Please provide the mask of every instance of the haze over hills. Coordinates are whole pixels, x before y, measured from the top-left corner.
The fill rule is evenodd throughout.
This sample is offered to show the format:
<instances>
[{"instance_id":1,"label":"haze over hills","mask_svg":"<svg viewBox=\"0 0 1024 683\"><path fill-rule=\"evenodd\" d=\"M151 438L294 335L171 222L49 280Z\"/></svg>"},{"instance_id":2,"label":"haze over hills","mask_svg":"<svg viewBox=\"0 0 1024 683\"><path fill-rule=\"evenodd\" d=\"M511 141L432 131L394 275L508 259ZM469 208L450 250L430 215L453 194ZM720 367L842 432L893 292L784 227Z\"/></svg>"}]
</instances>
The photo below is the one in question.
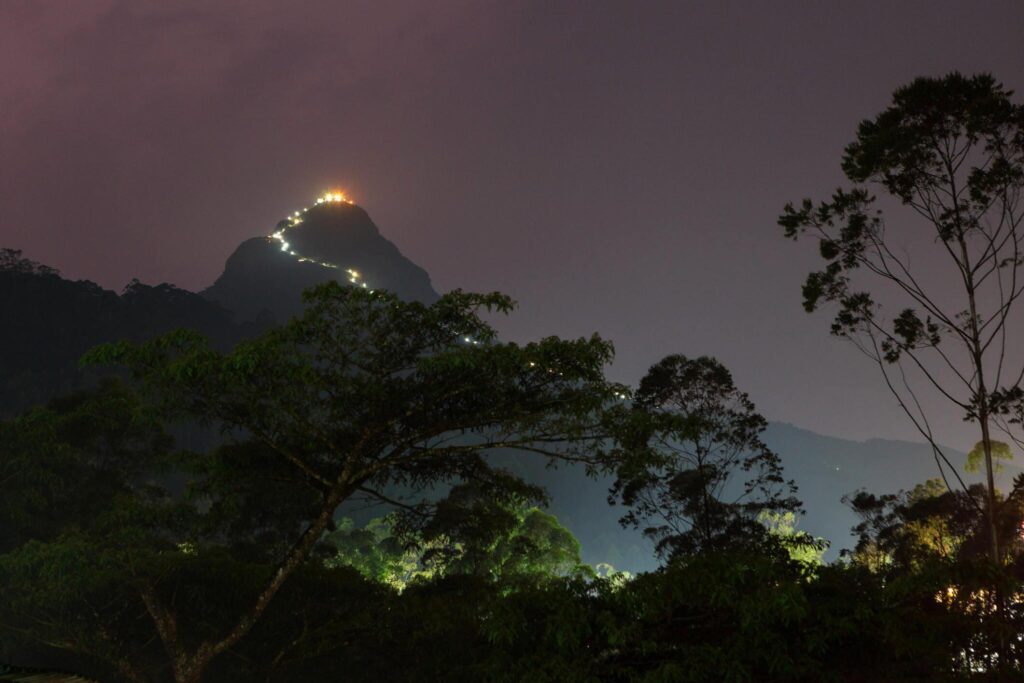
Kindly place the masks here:
<instances>
[{"instance_id":1,"label":"haze over hills","mask_svg":"<svg viewBox=\"0 0 1024 683\"><path fill-rule=\"evenodd\" d=\"M905 441L878 439L855 441L827 436L789 424L776 422L770 424L763 437L766 444L782 457L786 477L795 479L799 489L797 496L803 501L806 512L798 527L814 535L832 540L832 547L826 557L833 558L844 548L852 548L851 527L859 521L852 511L841 501L842 497L859 489L878 494L907 490L926 480L941 477L931 448L928 444ZM943 447L943 453L957 467L967 483L979 480L977 475L964 475L963 468L967 455L961 451ZM1011 463L997 480L1008 491L1013 475L1021 471L1020 466ZM947 470L951 486L957 486Z\"/></svg>"},{"instance_id":2,"label":"haze over hills","mask_svg":"<svg viewBox=\"0 0 1024 683\"><path fill-rule=\"evenodd\" d=\"M912 489L917 483L940 477L930 446L922 443L876 439L856 441L826 436L785 423L771 423L762 437L766 444L782 457L786 479L795 479L806 513L797 523L798 529L832 542L825 559L835 559L843 549L852 549L855 542L850 529L860 520L842 501L843 497L860 489L879 494ZM541 463L522 461L514 469L528 478L542 482L552 495L551 511L583 541L584 558L589 562L609 562L619 568L635 571L651 569L654 565L653 546L636 531L621 528L617 521L624 509L607 505L607 493L611 479L586 480L581 468L567 467L547 471ZM1019 464L1010 463L998 479L1006 491L1014 475L1022 471ZM947 447L943 453L961 469L967 454Z\"/></svg>"},{"instance_id":3,"label":"haze over hills","mask_svg":"<svg viewBox=\"0 0 1024 683\"><path fill-rule=\"evenodd\" d=\"M223 274L199 295L165 284L152 287L133 281L120 295L87 281L67 281L54 270L23 259L17 251L0 252L0 305L5 323L0 330L0 416L7 416L59 394L84 386L90 378L77 367L77 359L93 345L120 339L142 341L179 327L195 328L223 349L301 311L300 292L310 286L333 278L357 286L390 289L404 298L429 303L439 298L426 271L403 256L396 246L383 237L366 212L340 195L325 195L314 205L281 221L270 235L245 240L228 259ZM938 476L930 448L918 443L876 440L857 442L825 436L789 425L774 423L765 435L765 442L783 457L786 477L796 479L807 513L798 528L833 541L830 558L851 545L850 528L857 520L840 499L859 488L879 493L892 492ZM581 472L570 467L549 471L541 461L507 460L522 475L546 486L552 495L552 511L580 538L587 562L608 562L623 570L639 571L654 566L651 546L637 531L622 529L617 522L622 510L607 505L608 480L583 481ZM963 465L965 454L949 450L953 463ZM1008 468L1003 485L1019 468Z\"/></svg>"}]
</instances>

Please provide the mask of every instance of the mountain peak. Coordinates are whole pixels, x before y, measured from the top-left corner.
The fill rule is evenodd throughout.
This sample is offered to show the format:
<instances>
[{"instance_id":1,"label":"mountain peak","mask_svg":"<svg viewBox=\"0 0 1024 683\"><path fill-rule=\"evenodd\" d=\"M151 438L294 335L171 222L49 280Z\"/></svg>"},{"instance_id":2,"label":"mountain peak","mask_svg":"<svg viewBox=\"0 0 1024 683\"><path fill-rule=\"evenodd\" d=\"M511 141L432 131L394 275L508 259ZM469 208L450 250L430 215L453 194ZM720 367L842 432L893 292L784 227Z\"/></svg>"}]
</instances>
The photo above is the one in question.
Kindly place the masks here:
<instances>
[{"instance_id":1,"label":"mountain peak","mask_svg":"<svg viewBox=\"0 0 1024 683\"><path fill-rule=\"evenodd\" d=\"M235 312L240 320L253 320L270 315L280 323L301 311L301 291L330 279L365 288L387 289L406 299L430 303L438 298L425 271L402 255L396 247L382 235L365 210L358 206L342 192L331 191L318 197L312 205L293 212L278 223L270 234L244 241L228 259L223 273L212 286L201 292L204 296Z\"/></svg>"}]
</instances>

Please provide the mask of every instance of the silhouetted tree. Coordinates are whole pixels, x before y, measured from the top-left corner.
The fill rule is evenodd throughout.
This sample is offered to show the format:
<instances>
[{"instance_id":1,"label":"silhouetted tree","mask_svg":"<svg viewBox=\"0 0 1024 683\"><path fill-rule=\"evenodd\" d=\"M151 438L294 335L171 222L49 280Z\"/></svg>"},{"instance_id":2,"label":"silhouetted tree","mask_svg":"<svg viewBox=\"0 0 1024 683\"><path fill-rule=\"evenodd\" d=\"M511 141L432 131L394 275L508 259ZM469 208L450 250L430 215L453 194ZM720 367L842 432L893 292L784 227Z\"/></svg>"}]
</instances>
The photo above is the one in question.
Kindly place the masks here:
<instances>
[{"instance_id":1,"label":"silhouetted tree","mask_svg":"<svg viewBox=\"0 0 1024 683\"><path fill-rule=\"evenodd\" d=\"M1024 264L1021 189L1024 184L1024 107L1011 101L1011 94L990 75L965 76L955 72L941 78L920 78L897 90L888 109L859 125L856 139L846 147L841 168L854 186L815 206L808 198L797 206L788 204L778 222L792 239L807 233L817 237L825 268L809 275L803 288L804 307L811 312L826 302L839 305L831 333L850 340L879 366L887 385L921 434L931 443L941 471L944 463L955 473L936 442L915 382L922 381L979 426L987 485L986 505L991 559L1000 562L992 452L994 427L1020 442L1012 417L1021 415L1023 368L1013 315L1024 288ZM873 188L880 189L908 209L890 221L876 206ZM887 318L880 302L895 304L897 313ZM910 252L906 240L916 235Z\"/></svg>"},{"instance_id":2,"label":"silhouetted tree","mask_svg":"<svg viewBox=\"0 0 1024 683\"><path fill-rule=\"evenodd\" d=\"M611 496L630 508L622 523L643 528L645 534L656 541L659 555L671 556L760 542L765 539L765 527L757 521L762 512L792 511L799 507L793 483L783 480L780 458L759 439L767 424L746 395L737 389L728 370L709 356L691 359L675 354L654 365L640 383L631 409L625 412L617 435L620 463Z\"/></svg>"}]
</instances>

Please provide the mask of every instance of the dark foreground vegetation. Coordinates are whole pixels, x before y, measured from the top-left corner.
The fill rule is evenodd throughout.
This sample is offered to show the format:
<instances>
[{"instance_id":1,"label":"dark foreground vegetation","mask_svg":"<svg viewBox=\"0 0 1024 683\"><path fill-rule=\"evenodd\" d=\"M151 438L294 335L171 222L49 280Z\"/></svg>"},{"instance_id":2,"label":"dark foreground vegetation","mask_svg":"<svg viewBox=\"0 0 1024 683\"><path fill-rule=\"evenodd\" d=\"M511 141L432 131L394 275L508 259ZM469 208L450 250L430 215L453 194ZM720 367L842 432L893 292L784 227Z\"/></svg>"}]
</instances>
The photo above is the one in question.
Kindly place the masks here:
<instances>
[{"instance_id":1,"label":"dark foreground vegetation","mask_svg":"<svg viewBox=\"0 0 1024 683\"><path fill-rule=\"evenodd\" d=\"M1023 414L1020 378L990 364L993 342L1007 344L1006 320L1021 290L1017 203L1024 174L1024 114L991 78L952 77L920 81L898 92L890 110L862 126L843 166L853 183L878 183L934 226L962 276L969 308L948 312L896 258L865 189L840 192L827 204L788 207L781 221L790 237L816 231L826 267L809 278L804 293L808 310L830 301L840 305L833 331L873 354L887 382L907 359L981 428L981 439L967 464L986 473L987 485L962 486L936 444L937 478L901 493L852 492L848 502L861 517L857 549L829 566L819 560L825 543L794 530L801 509L796 489L760 436L767 424L721 364L709 357L670 356L653 366L634 390L604 378L613 348L599 337L516 344L501 342L483 316L511 310L508 297L452 292L427 305L331 282L307 291L305 314L223 352L193 331L177 331L146 342L99 346L83 359L90 367L115 369L88 391L66 395L0 424L0 660L24 667L48 666L106 681L875 681L1010 680L1024 673L1024 477L1003 495L991 475L1012 444ZM608 500L622 507L622 524L638 527L654 541L661 569L636 576L581 563L578 542L544 508L546 493L493 463L494 449L614 477ZM863 272L896 284L917 303L888 321L854 278ZM210 448L183 449L171 436L183 424L216 436ZM942 386L927 353L948 364L961 392ZM903 394L902 405L929 438L928 421ZM985 283L1001 282L997 299L986 299ZM369 505L377 511L371 521L352 522Z\"/></svg>"}]
</instances>

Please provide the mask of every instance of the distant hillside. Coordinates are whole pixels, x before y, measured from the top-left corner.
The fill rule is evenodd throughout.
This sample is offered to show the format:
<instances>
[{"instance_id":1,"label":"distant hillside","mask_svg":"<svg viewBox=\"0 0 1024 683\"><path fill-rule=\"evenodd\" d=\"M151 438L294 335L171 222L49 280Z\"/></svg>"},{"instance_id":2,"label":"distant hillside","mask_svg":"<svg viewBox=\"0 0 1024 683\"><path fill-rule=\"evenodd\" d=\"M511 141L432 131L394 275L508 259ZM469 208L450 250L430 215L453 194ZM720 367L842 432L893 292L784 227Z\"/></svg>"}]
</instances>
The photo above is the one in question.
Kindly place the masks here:
<instances>
[{"instance_id":1,"label":"distant hillside","mask_svg":"<svg viewBox=\"0 0 1024 683\"><path fill-rule=\"evenodd\" d=\"M915 442L875 439L855 441L826 436L788 424L772 423L765 434L765 442L782 457L787 478L794 478L799 488L798 497L804 502L807 512L799 527L815 535L831 539L834 547L827 557L834 557L840 548L851 547L853 539L848 532L858 519L841 501L842 496L862 488L873 493L890 493L911 488L922 481L940 476L930 446ZM967 475L962 471L967 454L944 446L943 451L968 483L977 480L977 475ZM1000 479L1005 487L1019 467L1011 464Z\"/></svg>"},{"instance_id":2,"label":"distant hillside","mask_svg":"<svg viewBox=\"0 0 1024 683\"><path fill-rule=\"evenodd\" d=\"M149 286L133 281L119 294L87 281L73 281L62 278L56 270L25 259L19 251L0 249L0 307L3 323L0 327L0 416L10 415L56 396L82 387L88 376L77 365L82 353L99 344L123 339L142 341L181 327L199 330L221 347L229 346L259 330L259 325L237 325L230 312L198 295L167 284Z\"/></svg>"},{"instance_id":3,"label":"distant hillside","mask_svg":"<svg viewBox=\"0 0 1024 683\"><path fill-rule=\"evenodd\" d=\"M826 559L834 559L843 548L852 548L854 540L850 531L859 519L842 502L843 496L862 488L873 493L893 493L939 475L929 446L921 443L874 439L861 442L826 436L787 424L771 422L764 436L765 442L782 457L786 477L796 481L806 511L797 528L833 542ZM609 562L619 568L635 571L654 567L653 547L638 531L621 528L617 521L624 510L606 503L610 479L586 479L581 467L567 467L551 470L536 460L506 456L509 467L531 480L543 484L553 496L551 510L580 539L588 562ZM945 449L946 456L961 469L967 455L953 449ZM1020 468L1011 464L1000 478L1005 487Z\"/></svg>"}]
</instances>

